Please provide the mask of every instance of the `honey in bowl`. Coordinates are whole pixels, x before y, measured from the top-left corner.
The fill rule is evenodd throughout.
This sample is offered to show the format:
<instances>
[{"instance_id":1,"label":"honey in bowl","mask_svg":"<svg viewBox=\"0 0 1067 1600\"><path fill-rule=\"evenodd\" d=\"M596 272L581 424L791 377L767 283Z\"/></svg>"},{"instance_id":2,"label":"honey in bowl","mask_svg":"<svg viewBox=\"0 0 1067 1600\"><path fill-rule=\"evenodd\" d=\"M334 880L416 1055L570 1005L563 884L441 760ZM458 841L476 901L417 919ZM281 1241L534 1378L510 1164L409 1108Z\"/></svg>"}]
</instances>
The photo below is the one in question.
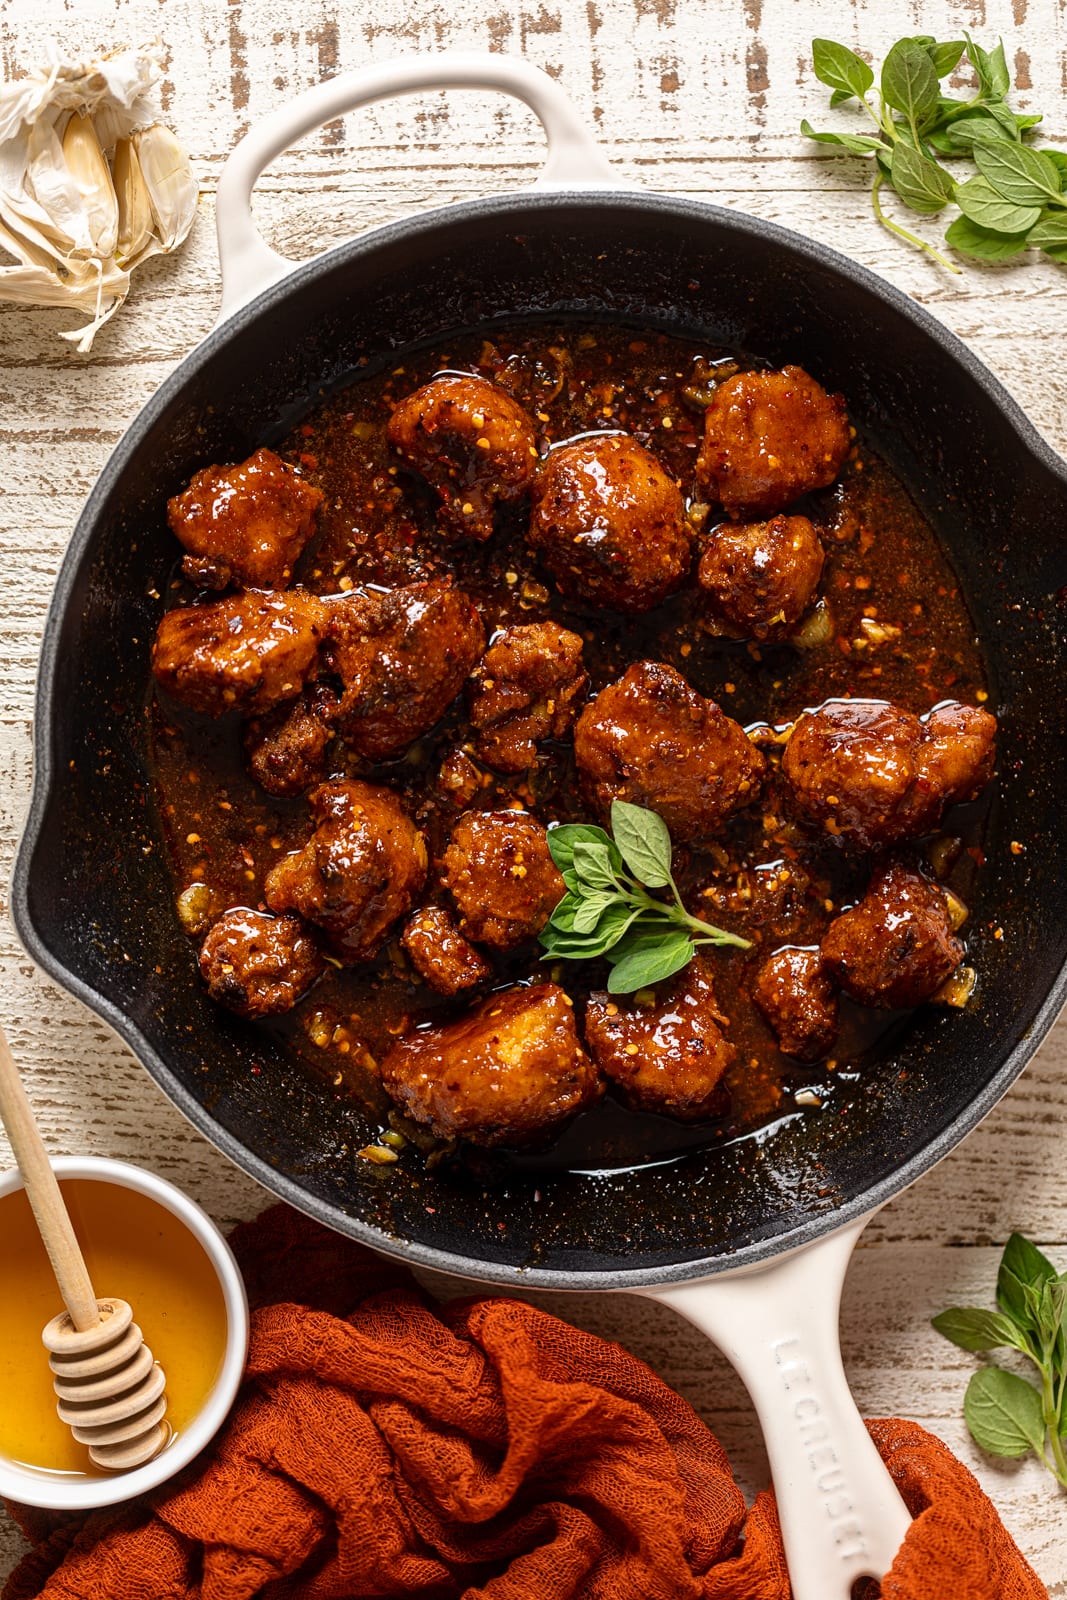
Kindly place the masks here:
<instances>
[{"instance_id":1,"label":"honey in bowl","mask_svg":"<svg viewBox=\"0 0 1067 1600\"><path fill-rule=\"evenodd\" d=\"M223 1293L216 1271L205 1250L178 1217L150 1197L110 1182L79 1178L60 1182L97 1296L117 1295L129 1302L146 1343L166 1374L167 1420L177 1438L201 1411L219 1375L226 1349L227 1323ZM31 1470L81 1477L105 1477L90 1464L87 1450L58 1417L47 1355L40 1338L44 1326L63 1306L24 1191L20 1189L0 1198L0 1459Z\"/></svg>"}]
</instances>

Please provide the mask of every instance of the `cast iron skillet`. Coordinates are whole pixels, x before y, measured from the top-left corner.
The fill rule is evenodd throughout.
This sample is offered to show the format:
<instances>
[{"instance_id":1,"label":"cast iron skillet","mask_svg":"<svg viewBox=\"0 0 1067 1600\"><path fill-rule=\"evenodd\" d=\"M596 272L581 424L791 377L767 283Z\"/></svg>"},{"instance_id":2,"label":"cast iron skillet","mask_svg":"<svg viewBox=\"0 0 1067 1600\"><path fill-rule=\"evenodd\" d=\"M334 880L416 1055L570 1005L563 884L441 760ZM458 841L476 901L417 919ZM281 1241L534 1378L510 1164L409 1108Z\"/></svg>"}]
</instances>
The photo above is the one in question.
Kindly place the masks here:
<instances>
[{"instance_id":1,"label":"cast iron skillet","mask_svg":"<svg viewBox=\"0 0 1067 1600\"><path fill-rule=\"evenodd\" d=\"M269 1189L331 1226L393 1255L470 1277L556 1288L622 1288L663 1294L707 1327L715 1319L674 1286L757 1264L844 1228L838 1266L865 1218L963 1139L1015 1079L1052 1023L1065 996L1067 857L1060 846L1065 824L1067 656L1061 599L1067 580L1067 472L995 380L959 342L905 296L839 255L768 223L688 200L607 186L608 173L555 84L523 63L495 56L403 61L321 86L252 132L232 158L219 189L225 318L150 400L111 457L74 532L45 630L38 694L35 791L11 886L14 921L34 960L113 1025L196 1128ZM506 318L546 314L656 326L800 364L846 395L851 413L906 480L946 540L983 644L1000 728L998 792L968 941L981 978L977 1002L961 1013L927 1007L854 1091L821 1113L796 1114L762 1137L622 1171L513 1170L489 1188L405 1167L383 1171L351 1158L372 1131L353 1107L333 1102L259 1030L224 1015L207 1000L178 919L145 769L147 654L175 553L163 504L198 467L275 441L364 361L373 369L407 346ZM250 188L265 163L315 124L387 93L446 84L503 88L530 103L549 132L550 163L536 191L456 205L381 228L296 269L267 250L250 221ZM901 1532L899 1505L881 1557L870 1524L837 1537L839 1579L886 1566ZM836 1529L859 1517L855 1475L825 1511ZM799 1469L771 1444L777 1486ZM796 1556L805 1510L792 1533L794 1584L806 1582ZM836 1290L816 1284L809 1297L836 1309Z\"/></svg>"}]
</instances>

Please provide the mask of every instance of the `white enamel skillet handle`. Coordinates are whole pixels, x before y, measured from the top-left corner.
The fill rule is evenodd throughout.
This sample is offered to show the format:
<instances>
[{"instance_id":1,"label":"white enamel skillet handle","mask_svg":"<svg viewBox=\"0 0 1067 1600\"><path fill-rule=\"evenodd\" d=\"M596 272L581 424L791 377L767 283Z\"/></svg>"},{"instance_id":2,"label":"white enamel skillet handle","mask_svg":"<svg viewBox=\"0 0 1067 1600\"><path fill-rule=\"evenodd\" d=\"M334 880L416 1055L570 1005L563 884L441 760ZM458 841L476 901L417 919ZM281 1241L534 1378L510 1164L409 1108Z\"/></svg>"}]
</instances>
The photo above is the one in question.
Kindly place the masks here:
<instances>
[{"instance_id":1,"label":"white enamel skillet handle","mask_svg":"<svg viewBox=\"0 0 1067 1600\"><path fill-rule=\"evenodd\" d=\"M551 77L521 58L475 52L407 57L344 74L315 86L261 120L242 139L224 165L217 190L217 230L223 286L221 321L272 283L286 276L298 264L269 248L258 231L251 210L252 191L261 173L275 158L314 129L349 111L402 94L445 88L501 91L525 102L540 120L547 139L546 159L534 187L620 185L606 157L588 131L568 97Z\"/></svg>"},{"instance_id":2,"label":"white enamel skillet handle","mask_svg":"<svg viewBox=\"0 0 1067 1600\"><path fill-rule=\"evenodd\" d=\"M912 1519L866 1429L850 1391L841 1359L838 1322L842 1290L849 1259L869 1216L760 1268L646 1291L648 1297L669 1304L709 1336L740 1374L756 1407L767 1448L791 1580L793 1600L848 1600L853 1585L861 1576L881 1579L890 1567Z\"/></svg>"},{"instance_id":3,"label":"white enamel skillet handle","mask_svg":"<svg viewBox=\"0 0 1067 1600\"><path fill-rule=\"evenodd\" d=\"M880 1577L889 1569L910 1518L864 1427L848 1388L838 1344L838 1310L847 1263L862 1221L756 1271L648 1291L649 1295L673 1306L712 1338L736 1367L753 1397L768 1447L795 1600L848 1600L852 1583L860 1576ZM534 187L623 186L556 81L525 61L495 54L446 54L402 59L337 77L314 87L252 127L227 161L218 185L218 235L223 281L223 319L298 265L269 248L258 232L250 209L254 184L267 165L309 132L349 110L401 94L443 87L496 90L518 97L536 113L546 133L548 155Z\"/></svg>"}]
</instances>

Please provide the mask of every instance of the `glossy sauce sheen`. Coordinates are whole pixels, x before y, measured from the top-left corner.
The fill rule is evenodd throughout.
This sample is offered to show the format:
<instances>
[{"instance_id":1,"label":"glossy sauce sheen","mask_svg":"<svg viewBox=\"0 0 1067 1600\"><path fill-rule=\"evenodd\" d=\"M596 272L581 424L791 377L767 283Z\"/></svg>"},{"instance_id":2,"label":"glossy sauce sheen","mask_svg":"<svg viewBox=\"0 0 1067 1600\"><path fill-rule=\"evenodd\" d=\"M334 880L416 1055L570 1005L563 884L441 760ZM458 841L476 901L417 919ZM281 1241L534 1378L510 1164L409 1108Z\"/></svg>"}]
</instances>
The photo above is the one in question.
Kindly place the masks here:
<instances>
[{"instance_id":1,"label":"glossy sauce sheen","mask_svg":"<svg viewBox=\"0 0 1067 1600\"><path fill-rule=\"evenodd\" d=\"M221 1286L207 1254L178 1219L155 1201L122 1187L94 1180L72 1179L60 1183L97 1294L125 1299L166 1377L167 1419L177 1437L200 1412L220 1372L226 1344L226 1312ZM86 1449L58 1418L48 1357L40 1338L46 1323L62 1310L62 1303L24 1191L0 1198L0 1447L0 1457L35 1469L81 1476L111 1476L93 1470Z\"/></svg>"},{"instance_id":2,"label":"glossy sauce sheen","mask_svg":"<svg viewBox=\"0 0 1067 1600\"><path fill-rule=\"evenodd\" d=\"M734 642L709 633L695 579L679 594L638 619L562 598L524 540L526 502L498 509L496 535L485 545L451 543L435 536L432 496L390 453L383 434L393 404L439 371L475 371L504 383L535 416L544 445L596 430L626 430L649 447L692 499L709 364L750 360L654 332L542 323L456 339L352 385L308 418L278 449L326 492L317 537L296 567L294 582L326 594L364 583L389 587L449 574L478 602L487 630L551 619L584 636L590 697L642 658L667 662L741 724L789 724L804 709L841 694L892 700L920 715L944 698L985 701L984 672L972 622L937 539L902 485L859 438L836 486L795 503L816 525L828 553L820 589L832 609L832 638L814 651ZM789 819L774 746L761 800L700 848L675 848L675 873L692 910L755 941L752 952L713 951L716 994L739 1055L727 1075L730 1106L723 1117L695 1128L624 1109L609 1097L583 1114L548 1154L520 1159L574 1166L616 1165L750 1132L795 1107L793 1092L806 1085L831 1098L835 1080L850 1078L901 1017L842 1004L842 1025L831 1060L808 1068L780 1054L747 992L761 959L782 944L814 945L835 915L863 894L870 860ZM311 830L306 801L280 801L265 794L244 771L237 718L213 722L156 699L151 709L157 796L178 892L196 880L210 885L216 908L261 905L263 876L283 853L303 843ZM362 1098L384 1120L388 1108L372 1070L398 1034L422 1021L453 1018L471 1002L442 999L416 980L394 937L371 967L328 973L290 1017L270 1025L335 1095ZM400 759L374 766L346 754L334 768L400 789L439 860L457 812L437 779L443 758L470 738L462 702ZM525 776L500 777L484 769L475 805L493 810L521 800L545 822L590 819L579 799L570 741L543 745L541 766ZM605 983L604 964L542 964L535 944L493 962L499 983L559 981L573 997L580 1017L587 993ZM966 902L974 887L982 804L950 812L943 831L962 841L949 882ZM193 592L176 579L174 599Z\"/></svg>"}]
</instances>

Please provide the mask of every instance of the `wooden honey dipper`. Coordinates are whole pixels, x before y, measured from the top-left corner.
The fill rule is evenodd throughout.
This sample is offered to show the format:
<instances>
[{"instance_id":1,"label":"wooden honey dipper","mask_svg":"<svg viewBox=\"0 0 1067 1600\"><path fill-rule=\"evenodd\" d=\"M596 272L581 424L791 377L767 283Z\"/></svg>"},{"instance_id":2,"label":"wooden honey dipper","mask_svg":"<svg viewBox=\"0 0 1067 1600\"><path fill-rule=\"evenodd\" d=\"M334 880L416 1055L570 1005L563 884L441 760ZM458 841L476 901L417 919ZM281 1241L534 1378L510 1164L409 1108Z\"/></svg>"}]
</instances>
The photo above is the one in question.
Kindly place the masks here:
<instances>
[{"instance_id":1,"label":"wooden honey dipper","mask_svg":"<svg viewBox=\"0 0 1067 1600\"><path fill-rule=\"evenodd\" d=\"M42 1335L50 1360L60 1419L71 1426L75 1439L87 1446L92 1464L113 1471L127 1470L151 1460L166 1444L172 1432L166 1420L165 1376L148 1347L127 1303L115 1298L98 1299L23 1085L5 1037L0 1028L0 1119L5 1125L38 1228L66 1309L47 1324Z\"/></svg>"}]
</instances>

